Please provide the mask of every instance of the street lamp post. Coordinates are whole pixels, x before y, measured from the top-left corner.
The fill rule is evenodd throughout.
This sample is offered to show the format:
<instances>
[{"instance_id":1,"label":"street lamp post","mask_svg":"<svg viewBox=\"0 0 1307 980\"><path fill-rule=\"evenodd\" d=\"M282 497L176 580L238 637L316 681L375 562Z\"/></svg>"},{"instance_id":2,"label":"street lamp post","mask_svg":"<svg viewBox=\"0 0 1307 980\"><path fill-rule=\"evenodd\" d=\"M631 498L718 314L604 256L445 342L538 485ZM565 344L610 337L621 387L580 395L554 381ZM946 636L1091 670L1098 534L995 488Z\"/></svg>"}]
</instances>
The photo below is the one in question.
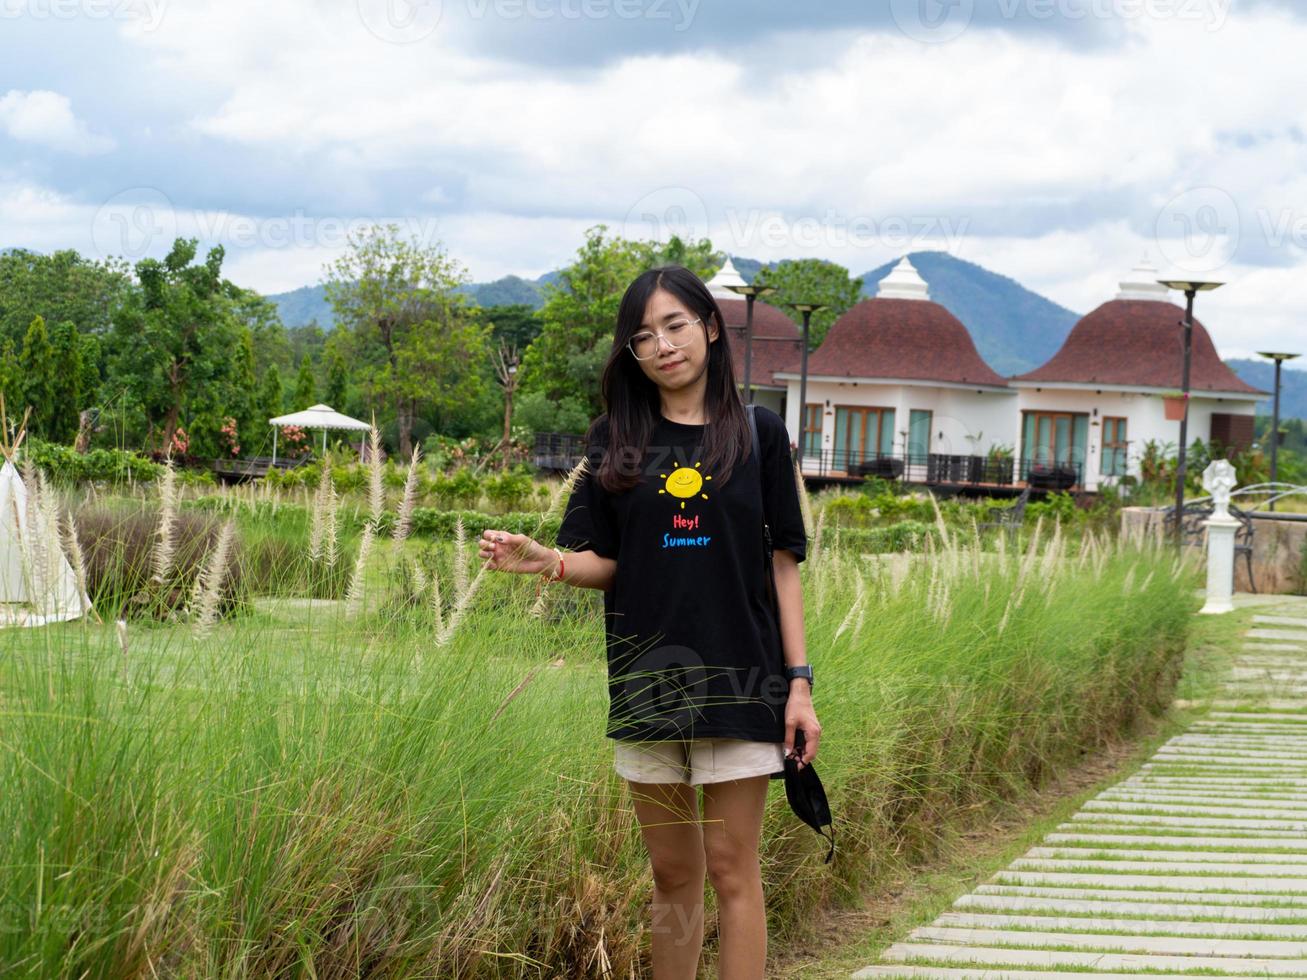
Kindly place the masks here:
<instances>
[{"instance_id":1,"label":"street lamp post","mask_svg":"<svg viewBox=\"0 0 1307 980\"><path fill-rule=\"evenodd\" d=\"M1209 291L1220 287L1224 283L1208 281L1174 280L1157 280L1169 288L1183 291L1186 297L1186 310L1183 324L1183 347L1182 390L1184 401L1184 411L1180 421L1180 431L1176 481L1176 494L1173 527L1174 542L1177 549L1182 548L1182 516L1186 463L1186 448L1194 299L1198 291Z\"/></svg>"},{"instance_id":2,"label":"street lamp post","mask_svg":"<svg viewBox=\"0 0 1307 980\"><path fill-rule=\"evenodd\" d=\"M1273 406L1273 419L1271 431L1271 447L1270 480L1274 484L1277 480L1277 469L1279 434L1279 414L1281 383L1281 370L1282 362L1300 356L1293 353L1272 352L1258 351L1259 355L1274 360L1275 364ZM1267 509L1275 510L1274 491Z\"/></svg>"},{"instance_id":3,"label":"street lamp post","mask_svg":"<svg viewBox=\"0 0 1307 980\"><path fill-rule=\"evenodd\" d=\"M802 473L806 439L806 391L810 320L813 313L826 309L824 304L795 303L791 306L803 315L802 333L799 411L799 468Z\"/></svg>"},{"instance_id":4,"label":"street lamp post","mask_svg":"<svg viewBox=\"0 0 1307 980\"><path fill-rule=\"evenodd\" d=\"M745 352L744 371L744 385L746 392L746 401L751 403L753 395L751 384L751 364L753 308L755 299L761 296L770 295L776 291L773 287L748 284L741 285L728 285L726 288L746 298Z\"/></svg>"}]
</instances>

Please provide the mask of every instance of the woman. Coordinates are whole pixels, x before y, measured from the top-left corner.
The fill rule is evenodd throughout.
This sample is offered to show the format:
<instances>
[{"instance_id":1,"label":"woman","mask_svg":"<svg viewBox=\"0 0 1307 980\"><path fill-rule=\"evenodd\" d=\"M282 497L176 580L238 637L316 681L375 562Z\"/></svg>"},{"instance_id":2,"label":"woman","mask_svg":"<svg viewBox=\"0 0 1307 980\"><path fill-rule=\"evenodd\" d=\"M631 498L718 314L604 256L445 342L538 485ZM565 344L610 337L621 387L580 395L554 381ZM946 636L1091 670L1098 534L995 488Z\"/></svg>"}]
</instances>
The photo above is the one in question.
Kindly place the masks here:
<instances>
[{"instance_id":1,"label":"woman","mask_svg":"<svg viewBox=\"0 0 1307 980\"><path fill-rule=\"evenodd\" d=\"M757 849L769 779L783 777L784 759L793 755L796 729L805 735L798 765L814 760L820 737L806 661L799 571L807 547L787 431L776 412L755 408L761 453L754 457L746 412L735 383L728 337L720 309L700 279L680 266L666 266L640 274L622 297L613 345L601 379L607 413L594 421L587 436L589 465L572 492L556 541L568 554L522 535L487 528L479 546L488 568L545 575L551 580L604 591L610 697L607 735L614 739L616 772L627 780L651 862L654 886L652 936L654 975L657 980L693 980L702 946L705 873L718 896L720 977L756 980L764 975L767 930ZM772 534L779 623L767 592L763 520ZM697 785L703 785L703 820L698 815Z\"/></svg>"}]
</instances>

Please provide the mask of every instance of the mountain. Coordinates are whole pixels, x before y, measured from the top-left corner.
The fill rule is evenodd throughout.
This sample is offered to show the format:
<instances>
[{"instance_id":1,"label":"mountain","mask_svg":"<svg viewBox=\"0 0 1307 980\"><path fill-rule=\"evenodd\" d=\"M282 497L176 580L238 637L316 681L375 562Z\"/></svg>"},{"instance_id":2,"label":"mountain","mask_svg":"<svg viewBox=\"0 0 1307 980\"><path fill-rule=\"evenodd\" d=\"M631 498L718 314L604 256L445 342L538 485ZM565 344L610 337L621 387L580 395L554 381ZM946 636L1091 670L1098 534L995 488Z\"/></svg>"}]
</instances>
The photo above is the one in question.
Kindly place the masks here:
<instances>
[{"instance_id":1,"label":"mountain","mask_svg":"<svg viewBox=\"0 0 1307 980\"><path fill-rule=\"evenodd\" d=\"M510 275L492 282L467 284L459 290L470 296L481 306L524 304L537 310L543 303L542 286L558 281L559 272L551 271L532 280ZM267 296L276 306L283 324L289 327L301 326L315 321L326 331L335 326L335 315L325 297L325 286L317 285L303 287L287 292Z\"/></svg>"},{"instance_id":2,"label":"mountain","mask_svg":"<svg viewBox=\"0 0 1307 980\"><path fill-rule=\"evenodd\" d=\"M998 373L1007 376L1033 369L1048 360L1059 348L1081 315L1073 312L1027 289L1012 279L943 252L930 251L909 254L909 258L929 287L930 297L954 314L968 329L982 357ZM862 275L865 296L875 296L878 282L897 264L896 259Z\"/></svg>"},{"instance_id":3,"label":"mountain","mask_svg":"<svg viewBox=\"0 0 1307 980\"><path fill-rule=\"evenodd\" d=\"M1290 366L1293 362L1286 362L1281 372L1281 387L1280 410L1281 419L1294 418L1307 419L1307 370L1299 370ZM1244 381L1264 390L1274 391L1274 365L1270 360L1254 359L1229 359L1224 362ZM1269 397L1263 402L1258 403L1257 410L1258 415L1271 415L1273 408L1273 399Z\"/></svg>"}]
</instances>

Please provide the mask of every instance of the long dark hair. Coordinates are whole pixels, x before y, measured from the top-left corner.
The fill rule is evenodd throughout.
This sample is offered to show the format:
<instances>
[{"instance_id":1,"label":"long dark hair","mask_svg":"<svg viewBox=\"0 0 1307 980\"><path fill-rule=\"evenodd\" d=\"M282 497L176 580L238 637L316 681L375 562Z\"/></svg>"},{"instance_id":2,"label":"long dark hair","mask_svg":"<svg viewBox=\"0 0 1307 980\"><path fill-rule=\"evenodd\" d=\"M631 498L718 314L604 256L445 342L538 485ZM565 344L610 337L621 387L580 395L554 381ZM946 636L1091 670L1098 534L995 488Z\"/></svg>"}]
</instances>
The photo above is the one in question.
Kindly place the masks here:
<instances>
[{"instance_id":1,"label":"long dark hair","mask_svg":"<svg viewBox=\"0 0 1307 980\"><path fill-rule=\"evenodd\" d=\"M620 303L613 345L602 374L601 391L607 414L594 421L591 432L606 417L608 425L607 449L596 473L604 489L614 493L628 490L639 482L641 462L660 413L659 387L644 374L626 345L641 328L650 297L660 288L670 292L701 320L706 334L709 323L717 323L718 340L709 343L704 411L705 419L702 463L724 483L735 464L747 458L751 444L745 408L735 381L728 333L721 310L704 283L692 272L681 265L666 265L646 270L629 285Z\"/></svg>"}]
</instances>

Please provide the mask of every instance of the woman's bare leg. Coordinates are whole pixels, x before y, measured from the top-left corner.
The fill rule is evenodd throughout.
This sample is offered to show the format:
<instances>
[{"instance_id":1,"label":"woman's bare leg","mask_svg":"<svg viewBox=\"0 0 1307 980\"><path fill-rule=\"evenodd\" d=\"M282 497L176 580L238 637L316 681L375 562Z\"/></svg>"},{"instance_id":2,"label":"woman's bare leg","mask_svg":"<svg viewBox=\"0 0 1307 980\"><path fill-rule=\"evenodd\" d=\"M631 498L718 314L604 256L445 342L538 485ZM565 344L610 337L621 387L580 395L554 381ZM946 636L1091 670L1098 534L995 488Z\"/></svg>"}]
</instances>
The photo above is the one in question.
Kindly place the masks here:
<instances>
[{"instance_id":1,"label":"woman's bare leg","mask_svg":"<svg viewBox=\"0 0 1307 980\"><path fill-rule=\"evenodd\" d=\"M769 776L758 776L703 785L704 795L703 837L707 872L718 898L719 966L718 975L721 980L763 980L767 945L766 921L758 852Z\"/></svg>"},{"instance_id":2,"label":"woman's bare leg","mask_svg":"<svg viewBox=\"0 0 1307 980\"><path fill-rule=\"evenodd\" d=\"M644 783L628 781L644 841L650 856L653 873L652 955L654 980L695 980L702 948L705 874L705 849L698 814L697 792L693 787L682 783Z\"/></svg>"}]
</instances>

